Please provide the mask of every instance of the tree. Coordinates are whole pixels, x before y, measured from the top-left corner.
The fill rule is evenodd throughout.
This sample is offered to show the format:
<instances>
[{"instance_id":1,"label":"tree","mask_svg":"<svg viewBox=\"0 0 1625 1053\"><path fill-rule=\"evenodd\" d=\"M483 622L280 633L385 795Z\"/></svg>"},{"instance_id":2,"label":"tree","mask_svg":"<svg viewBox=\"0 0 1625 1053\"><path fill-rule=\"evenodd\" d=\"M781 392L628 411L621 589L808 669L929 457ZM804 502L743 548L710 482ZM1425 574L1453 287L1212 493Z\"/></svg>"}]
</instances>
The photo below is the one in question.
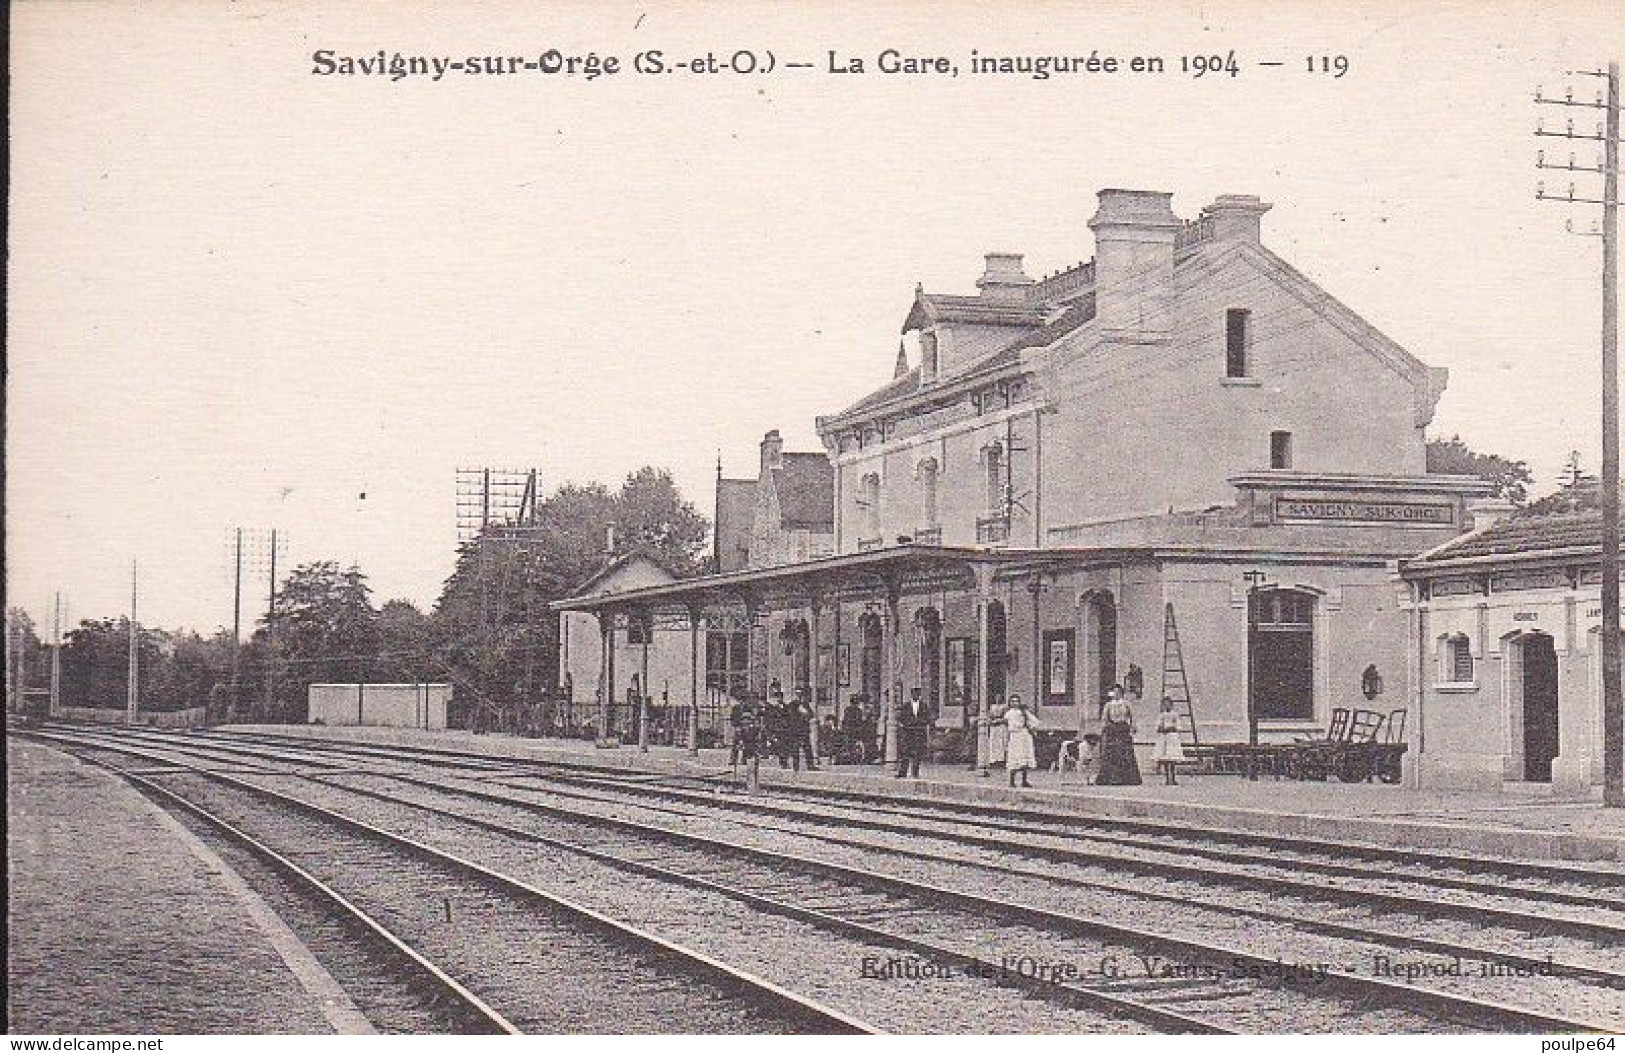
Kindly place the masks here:
<instances>
[{"instance_id":1,"label":"tree","mask_svg":"<svg viewBox=\"0 0 1625 1053\"><path fill-rule=\"evenodd\" d=\"M458 687L456 720L478 727L519 725L547 691L556 688L558 632L549 604L571 594L608 559L633 553L648 554L681 575L700 570L710 523L680 495L668 470L646 467L629 475L616 493L597 483L563 485L538 505L533 523L493 526L460 548L457 564L443 590L434 614L435 636L448 675Z\"/></svg>"},{"instance_id":2,"label":"tree","mask_svg":"<svg viewBox=\"0 0 1625 1053\"><path fill-rule=\"evenodd\" d=\"M262 719L289 722L303 721L309 684L322 681L357 682L378 678L373 671L379 644L378 613L372 606L364 573L354 566L341 571L336 562L324 561L297 566L274 593L270 612L261 618L250 653L256 673L277 685L269 706L262 704Z\"/></svg>"},{"instance_id":3,"label":"tree","mask_svg":"<svg viewBox=\"0 0 1625 1053\"><path fill-rule=\"evenodd\" d=\"M1525 461L1514 461L1499 455L1478 453L1466 445L1459 435L1453 435L1449 440L1429 439L1426 445L1427 471L1432 474L1454 474L1475 476L1492 484L1494 495L1522 506L1528 499L1528 489L1533 481L1533 475Z\"/></svg>"},{"instance_id":4,"label":"tree","mask_svg":"<svg viewBox=\"0 0 1625 1053\"><path fill-rule=\"evenodd\" d=\"M377 676L382 680L405 683L436 679L434 654L434 627L432 619L408 600L392 599L380 608L376 621L378 648Z\"/></svg>"},{"instance_id":5,"label":"tree","mask_svg":"<svg viewBox=\"0 0 1625 1053\"><path fill-rule=\"evenodd\" d=\"M1599 477L1584 472L1579 452L1575 451L1570 454L1560 479L1558 489L1529 504L1521 514L1533 516L1568 513L1600 509L1601 493Z\"/></svg>"},{"instance_id":6,"label":"tree","mask_svg":"<svg viewBox=\"0 0 1625 1053\"><path fill-rule=\"evenodd\" d=\"M639 553L652 556L680 576L689 576L696 572L701 562L710 526L709 521L681 496L668 470L645 467L627 477L615 500L616 554Z\"/></svg>"},{"instance_id":7,"label":"tree","mask_svg":"<svg viewBox=\"0 0 1625 1053\"><path fill-rule=\"evenodd\" d=\"M122 709L126 704L128 688L129 619L84 620L65 635L61 657L62 699L65 705ZM169 641L168 633L142 626L137 641L140 704L147 709L158 709L169 705L154 689L163 682L162 664Z\"/></svg>"},{"instance_id":8,"label":"tree","mask_svg":"<svg viewBox=\"0 0 1625 1053\"><path fill-rule=\"evenodd\" d=\"M18 693L27 688L41 686L49 680L48 647L41 641L31 616L20 607L9 607L7 611L7 646L6 663L9 688Z\"/></svg>"}]
</instances>

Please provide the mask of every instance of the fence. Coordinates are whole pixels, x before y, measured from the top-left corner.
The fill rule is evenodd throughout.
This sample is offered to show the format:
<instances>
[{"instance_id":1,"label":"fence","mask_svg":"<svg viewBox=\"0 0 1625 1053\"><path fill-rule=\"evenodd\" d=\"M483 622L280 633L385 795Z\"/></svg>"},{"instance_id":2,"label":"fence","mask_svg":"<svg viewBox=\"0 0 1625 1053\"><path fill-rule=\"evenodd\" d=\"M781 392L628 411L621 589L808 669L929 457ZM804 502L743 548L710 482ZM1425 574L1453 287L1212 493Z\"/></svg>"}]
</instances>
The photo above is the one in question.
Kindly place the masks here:
<instances>
[{"instance_id":1,"label":"fence","mask_svg":"<svg viewBox=\"0 0 1625 1053\"><path fill-rule=\"evenodd\" d=\"M726 692L708 687L697 708L685 702L652 698L645 701L649 721L648 742L652 745L690 746L697 729L699 747L724 745L728 732L728 719L734 701ZM601 738L599 724L602 719L608 737L629 745L639 741L640 706L631 697L618 699L604 710L593 694L562 700L551 732L565 737Z\"/></svg>"},{"instance_id":2,"label":"fence","mask_svg":"<svg viewBox=\"0 0 1625 1053\"><path fill-rule=\"evenodd\" d=\"M134 723L161 728L196 728L208 725L206 707L195 707L171 712L151 711L137 711ZM122 709L58 706L55 713L60 719L106 724L125 724L129 722L127 711Z\"/></svg>"}]
</instances>

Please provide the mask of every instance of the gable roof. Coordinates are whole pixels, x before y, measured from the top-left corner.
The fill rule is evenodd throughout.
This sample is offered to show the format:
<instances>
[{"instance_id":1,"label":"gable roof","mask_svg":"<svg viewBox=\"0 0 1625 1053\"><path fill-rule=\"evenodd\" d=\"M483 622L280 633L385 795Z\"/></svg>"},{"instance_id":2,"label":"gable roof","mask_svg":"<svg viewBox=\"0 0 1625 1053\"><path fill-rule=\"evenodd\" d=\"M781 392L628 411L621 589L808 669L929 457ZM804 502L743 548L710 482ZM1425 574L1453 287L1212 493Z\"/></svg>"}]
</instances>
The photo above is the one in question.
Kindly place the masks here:
<instances>
[{"instance_id":1,"label":"gable roof","mask_svg":"<svg viewBox=\"0 0 1625 1053\"><path fill-rule=\"evenodd\" d=\"M668 582L678 581L678 576L661 561L646 553L634 551L611 559L573 590L572 595L603 594L622 591L613 587L614 579L637 564L644 564L653 569Z\"/></svg>"}]
</instances>

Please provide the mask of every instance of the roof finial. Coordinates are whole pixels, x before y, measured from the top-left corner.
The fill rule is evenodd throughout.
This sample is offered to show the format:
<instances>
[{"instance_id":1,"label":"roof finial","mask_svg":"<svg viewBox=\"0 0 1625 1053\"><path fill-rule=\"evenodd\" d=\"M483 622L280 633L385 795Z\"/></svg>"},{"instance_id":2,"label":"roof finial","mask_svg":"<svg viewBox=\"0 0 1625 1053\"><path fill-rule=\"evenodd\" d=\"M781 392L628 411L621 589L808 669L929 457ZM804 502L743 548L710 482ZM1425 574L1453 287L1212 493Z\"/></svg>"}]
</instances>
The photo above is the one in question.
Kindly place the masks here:
<instances>
[{"instance_id":1,"label":"roof finial","mask_svg":"<svg viewBox=\"0 0 1625 1053\"><path fill-rule=\"evenodd\" d=\"M898 348L897 357L894 369L894 379L902 377L908 373L910 368L908 362L905 344L900 339Z\"/></svg>"}]
</instances>

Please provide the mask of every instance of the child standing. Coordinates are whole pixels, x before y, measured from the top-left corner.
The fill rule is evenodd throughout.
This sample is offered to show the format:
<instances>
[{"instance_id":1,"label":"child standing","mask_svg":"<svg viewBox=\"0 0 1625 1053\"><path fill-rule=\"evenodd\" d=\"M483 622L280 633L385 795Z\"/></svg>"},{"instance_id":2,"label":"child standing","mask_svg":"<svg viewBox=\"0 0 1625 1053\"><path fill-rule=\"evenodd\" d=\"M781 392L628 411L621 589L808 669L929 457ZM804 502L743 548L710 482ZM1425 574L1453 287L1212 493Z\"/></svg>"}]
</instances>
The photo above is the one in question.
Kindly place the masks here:
<instances>
[{"instance_id":1,"label":"child standing","mask_svg":"<svg viewBox=\"0 0 1625 1053\"><path fill-rule=\"evenodd\" d=\"M1175 774L1177 764L1185 760L1181 737L1178 715L1175 711L1175 702L1170 696L1164 696L1161 701L1156 730L1157 737L1154 755L1157 767L1163 773L1165 785L1177 785Z\"/></svg>"},{"instance_id":2,"label":"child standing","mask_svg":"<svg viewBox=\"0 0 1625 1053\"><path fill-rule=\"evenodd\" d=\"M1006 755L1005 759L1011 787L1015 787L1018 773L1021 787L1029 787L1028 772L1036 766L1035 738L1032 730L1038 723L1026 708L1019 695L1011 694L1004 720L1007 732Z\"/></svg>"}]
</instances>

